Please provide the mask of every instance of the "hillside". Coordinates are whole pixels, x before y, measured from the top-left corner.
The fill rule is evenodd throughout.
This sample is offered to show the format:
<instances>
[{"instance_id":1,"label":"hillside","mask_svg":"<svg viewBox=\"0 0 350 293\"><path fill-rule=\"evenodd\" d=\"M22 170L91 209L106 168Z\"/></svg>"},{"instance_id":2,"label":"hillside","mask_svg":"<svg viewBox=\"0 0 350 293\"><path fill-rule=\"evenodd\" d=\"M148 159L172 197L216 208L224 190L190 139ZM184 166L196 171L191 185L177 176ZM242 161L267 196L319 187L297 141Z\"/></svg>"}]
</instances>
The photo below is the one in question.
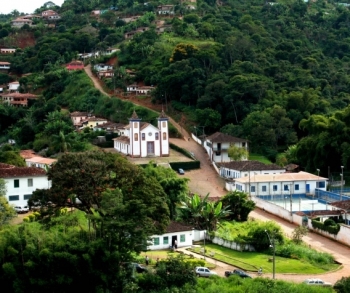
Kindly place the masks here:
<instances>
[{"instance_id":1,"label":"hillside","mask_svg":"<svg viewBox=\"0 0 350 293\"><path fill-rule=\"evenodd\" d=\"M151 97L154 103L168 104L173 111L186 114L189 130L192 125L201 125L207 134L218 131L249 139L252 152L263 154L280 163L297 163L304 169L314 172L317 168L326 173L329 165L332 171L349 165L348 146L350 142L348 117L350 96L349 78L350 58L349 35L350 13L347 5L333 1L307 1L283 0L272 2L254 1L167 1L168 6L156 1L146 3L122 1L67 1L56 9L61 19L51 21L41 18L34 20L34 26L26 25L18 29L11 28L9 21L2 23L0 29L0 46L24 48L5 60L11 62L11 74L19 75L30 72L33 76L20 79L22 91L35 91L43 95L45 106L39 103L33 104L34 113L44 106L48 110L66 106L71 110L91 110L107 117L114 116L116 120L126 119L129 113L114 100L108 109L101 106L98 93L88 94L92 85L84 84L84 94L68 86L73 76L61 71L62 66L81 54L105 50L109 47L119 47L118 60L113 79L105 80L105 86L112 89L126 90L126 86L133 82L157 86ZM27 110L2 111L0 118L7 121L0 130L3 138L14 135L13 129L19 126L15 116L25 118ZM14 41L19 33L32 34L35 42L26 44L25 48ZM33 130L33 134L25 139L20 135L17 140L28 146L42 130ZM104 56L99 59L84 60L92 63L107 62L109 57ZM47 8L41 7L35 12L42 13ZM128 75L128 70L135 72L135 76ZM114 104L121 108L117 114Z\"/></svg>"}]
</instances>

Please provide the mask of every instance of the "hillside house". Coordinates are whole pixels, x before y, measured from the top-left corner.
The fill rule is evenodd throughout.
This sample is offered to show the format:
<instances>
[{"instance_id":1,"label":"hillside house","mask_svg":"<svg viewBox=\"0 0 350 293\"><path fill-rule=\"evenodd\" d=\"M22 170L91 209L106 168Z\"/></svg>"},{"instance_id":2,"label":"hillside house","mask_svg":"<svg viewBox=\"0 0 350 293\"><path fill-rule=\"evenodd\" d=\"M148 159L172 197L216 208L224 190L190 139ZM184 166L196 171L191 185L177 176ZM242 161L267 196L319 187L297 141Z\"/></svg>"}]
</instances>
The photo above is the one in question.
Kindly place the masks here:
<instances>
[{"instance_id":1,"label":"hillside house","mask_svg":"<svg viewBox=\"0 0 350 293\"><path fill-rule=\"evenodd\" d=\"M0 62L0 70L2 71L6 71L10 70L11 66L11 63L7 62Z\"/></svg>"},{"instance_id":2,"label":"hillside house","mask_svg":"<svg viewBox=\"0 0 350 293\"><path fill-rule=\"evenodd\" d=\"M112 78L114 75L114 71L112 70L101 70L103 71L98 71L98 73L97 74L100 79L105 78Z\"/></svg>"},{"instance_id":3,"label":"hillside house","mask_svg":"<svg viewBox=\"0 0 350 293\"><path fill-rule=\"evenodd\" d=\"M157 14L160 15L174 15L174 5L161 5L157 7Z\"/></svg>"},{"instance_id":4,"label":"hillside house","mask_svg":"<svg viewBox=\"0 0 350 293\"><path fill-rule=\"evenodd\" d=\"M103 54L105 55L109 55L115 52L120 51L121 50L117 48L113 48L109 47L110 48L107 48Z\"/></svg>"},{"instance_id":5,"label":"hillside house","mask_svg":"<svg viewBox=\"0 0 350 293\"><path fill-rule=\"evenodd\" d=\"M136 93L140 95L150 95L151 93L155 88L156 87L150 86L141 86L137 88Z\"/></svg>"},{"instance_id":6,"label":"hillside house","mask_svg":"<svg viewBox=\"0 0 350 293\"><path fill-rule=\"evenodd\" d=\"M254 176L260 174L268 175L269 174L280 174L285 173L285 169L275 164L265 164L258 161L250 161L233 161L229 162L215 163L219 171L220 176L226 179L234 179L249 176Z\"/></svg>"},{"instance_id":7,"label":"hillside house","mask_svg":"<svg viewBox=\"0 0 350 293\"><path fill-rule=\"evenodd\" d=\"M88 117L84 122L83 120L82 125L81 129L88 127L92 129L97 126L104 124L108 122L108 120L104 118L90 117Z\"/></svg>"},{"instance_id":8,"label":"hillside house","mask_svg":"<svg viewBox=\"0 0 350 293\"><path fill-rule=\"evenodd\" d=\"M125 39L129 39L133 38L134 35L138 33L142 33L150 29L147 27L141 27L137 29L136 30L125 33L124 36Z\"/></svg>"},{"instance_id":9,"label":"hillside house","mask_svg":"<svg viewBox=\"0 0 350 293\"><path fill-rule=\"evenodd\" d=\"M46 158L44 157L38 156L34 156L34 157L26 159L26 165L29 167L36 167L41 168L45 170L50 167L55 163L57 162L57 159Z\"/></svg>"},{"instance_id":10,"label":"hillside house","mask_svg":"<svg viewBox=\"0 0 350 293\"><path fill-rule=\"evenodd\" d=\"M84 68L84 63L82 61L74 60L72 61L66 65L66 69L70 71L73 70L83 70Z\"/></svg>"},{"instance_id":11,"label":"hillside house","mask_svg":"<svg viewBox=\"0 0 350 293\"><path fill-rule=\"evenodd\" d=\"M127 86L127 92L134 93L136 93L139 87L138 86L135 82L134 84L132 84Z\"/></svg>"},{"instance_id":12,"label":"hillside house","mask_svg":"<svg viewBox=\"0 0 350 293\"><path fill-rule=\"evenodd\" d=\"M37 189L47 189L51 187L51 182L48 180L45 169L34 167L18 167L2 163L0 163L0 178L3 178L5 180L6 190L6 198L11 205L16 206L25 206L32 195L33 191Z\"/></svg>"},{"instance_id":13,"label":"hillside house","mask_svg":"<svg viewBox=\"0 0 350 293\"><path fill-rule=\"evenodd\" d=\"M141 122L135 111L129 119L129 125L125 126L123 131L123 135L114 139L114 148L119 152L132 157L166 157L170 155L169 146L168 119L163 111L158 118L158 125L156 127L149 123Z\"/></svg>"},{"instance_id":14,"label":"hillside house","mask_svg":"<svg viewBox=\"0 0 350 293\"><path fill-rule=\"evenodd\" d=\"M16 51L16 49L12 48L1 48L0 50L0 54L14 54Z\"/></svg>"},{"instance_id":15,"label":"hillside house","mask_svg":"<svg viewBox=\"0 0 350 293\"><path fill-rule=\"evenodd\" d=\"M5 93L0 95L0 100L1 98L2 103L6 103L9 105L17 107L27 107L29 103L29 100L34 100L38 98L38 96L33 94L27 93Z\"/></svg>"},{"instance_id":16,"label":"hillside house","mask_svg":"<svg viewBox=\"0 0 350 293\"><path fill-rule=\"evenodd\" d=\"M15 28L20 28L25 25L28 24L26 25L32 26L33 22L31 19L19 18L15 19L11 21L11 26Z\"/></svg>"},{"instance_id":17,"label":"hillside house","mask_svg":"<svg viewBox=\"0 0 350 293\"><path fill-rule=\"evenodd\" d=\"M234 179L232 182L226 182L226 189L230 191L238 190L240 191L247 192L252 196L288 195L309 194L315 194L316 188L319 190L326 191L327 183L329 179L305 172L299 172L297 173L266 174L255 174L252 176L246 176Z\"/></svg>"},{"instance_id":18,"label":"hillside house","mask_svg":"<svg viewBox=\"0 0 350 293\"><path fill-rule=\"evenodd\" d=\"M58 13L53 10L46 10L42 12L41 15L43 18L49 18L51 16L58 16Z\"/></svg>"},{"instance_id":19,"label":"hillside house","mask_svg":"<svg viewBox=\"0 0 350 293\"><path fill-rule=\"evenodd\" d=\"M73 124L76 128L81 127L82 127L82 123L90 117L91 117L91 114L87 112L76 112L78 111L70 113L70 116Z\"/></svg>"},{"instance_id":20,"label":"hillside house","mask_svg":"<svg viewBox=\"0 0 350 293\"><path fill-rule=\"evenodd\" d=\"M13 82L12 82L8 84L8 90L11 92L17 92L19 91L20 83L17 81Z\"/></svg>"},{"instance_id":21,"label":"hillside house","mask_svg":"<svg viewBox=\"0 0 350 293\"><path fill-rule=\"evenodd\" d=\"M124 127L124 124L120 123L117 123L111 122L110 121L102 124L100 124L98 125L93 128L95 131L99 130L97 131L103 130L107 132L108 133L119 133L119 131L120 127Z\"/></svg>"},{"instance_id":22,"label":"hillside house","mask_svg":"<svg viewBox=\"0 0 350 293\"><path fill-rule=\"evenodd\" d=\"M239 138L219 132L217 132L205 138L204 147L208 154L211 161L214 162L230 162L231 160L229 156L228 157L228 152L229 148L233 145L237 147L244 148L248 151L248 141L244 139ZM244 160L248 160L245 157Z\"/></svg>"},{"instance_id":23,"label":"hillside house","mask_svg":"<svg viewBox=\"0 0 350 293\"><path fill-rule=\"evenodd\" d=\"M99 71L97 72L102 71L113 70L113 66L101 63L97 64L95 64L93 68L95 69L93 70Z\"/></svg>"},{"instance_id":24,"label":"hillside house","mask_svg":"<svg viewBox=\"0 0 350 293\"><path fill-rule=\"evenodd\" d=\"M176 222L171 221L166 230L164 234L160 235L152 235L151 238L152 240L149 244L147 248L149 250L160 250L169 249L170 247L174 247L176 240L178 248L183 247L190 246L193 244L194 236L194 231L193 227L188 225Z\"/></svg>"}]
</instances>

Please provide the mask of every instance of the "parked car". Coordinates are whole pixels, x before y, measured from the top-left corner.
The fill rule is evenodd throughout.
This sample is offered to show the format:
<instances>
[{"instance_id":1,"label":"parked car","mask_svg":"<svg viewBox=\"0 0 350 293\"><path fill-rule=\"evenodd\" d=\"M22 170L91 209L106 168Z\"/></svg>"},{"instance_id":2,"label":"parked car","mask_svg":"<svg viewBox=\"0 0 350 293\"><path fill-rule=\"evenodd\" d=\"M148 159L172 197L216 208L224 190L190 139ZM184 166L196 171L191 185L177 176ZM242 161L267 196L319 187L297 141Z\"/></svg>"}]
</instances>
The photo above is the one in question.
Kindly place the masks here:
<instances>
[{"instance_id":1,"label":"parked car","mask_svg":"<svg viewBox=\"0 0 350 293\"><path fill-rule=\"evenodd\" d=\"M180 175L184 175L185 173L185 172L181 167L180 169L179 167L178 172Z\"/></svg>"},{"instance_id":2,"label":"parked car","mask_svg":"<svg viewBox=\"0 0 350 293\"><path fill-rule=\"evenodd\" d=\"M209 268L203 267L196 267L195 270L196 275L199 277L209 277L215 275L217 275L217 273L208 269Z\"/></svg>"},{"instance_id":3,"label":"parked car","mask_svg":"<svg viewBox=\"0 0 350 293\"><path fill-rule=\"evenodd\" d=\"M14 208L18 214L25 213L29 212L29 207L27 206L15 206Z\"/></svg>"},{"instance_id":4,"label":"parked car","mask_svg":"<svg viewBox=\"0 0 350 293\"><path fill-rule=\"evenodd\" d=\"M326 286L332 286L332 284L328 282L326 282L320 279L306 279L304 282L305 284L310 285Z\"/></svg>"},{"instance_id":5,"label":"parked car","mask_svg":"<svg viewBox=\"0 0 350 293\"><path fill-rule=\"evenodd\" d=\"M236 269L232 271L225 271L225 276L228 277L232 275L236 275L242 278L253 278L250 275L243 271L238 269Z\"/></svg>"}]
</instances>

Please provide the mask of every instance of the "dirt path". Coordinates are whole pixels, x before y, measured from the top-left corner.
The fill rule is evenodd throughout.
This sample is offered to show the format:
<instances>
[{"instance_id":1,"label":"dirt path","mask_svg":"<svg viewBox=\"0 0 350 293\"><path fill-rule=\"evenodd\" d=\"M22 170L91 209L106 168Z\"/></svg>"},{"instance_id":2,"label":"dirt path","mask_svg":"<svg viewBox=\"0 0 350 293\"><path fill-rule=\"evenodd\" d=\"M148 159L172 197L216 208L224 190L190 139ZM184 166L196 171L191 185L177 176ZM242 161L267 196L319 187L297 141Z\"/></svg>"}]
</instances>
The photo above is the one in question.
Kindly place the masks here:
<instances>
[{"instance_id":1,"label":"dirt path","mask_svg":"<svg viewBox=\"0 0 350 293\"><path fill-rule=\"evenodd\" d=\"M94 76L91 70L91 64L90 64L86 66L85 65L84 70L89 77L92 81L94 85L94 87L100 91L102 93L107 96L111 96L103 90L103 88L100 83L100 80Z\"/></svg>"}]
</instances>

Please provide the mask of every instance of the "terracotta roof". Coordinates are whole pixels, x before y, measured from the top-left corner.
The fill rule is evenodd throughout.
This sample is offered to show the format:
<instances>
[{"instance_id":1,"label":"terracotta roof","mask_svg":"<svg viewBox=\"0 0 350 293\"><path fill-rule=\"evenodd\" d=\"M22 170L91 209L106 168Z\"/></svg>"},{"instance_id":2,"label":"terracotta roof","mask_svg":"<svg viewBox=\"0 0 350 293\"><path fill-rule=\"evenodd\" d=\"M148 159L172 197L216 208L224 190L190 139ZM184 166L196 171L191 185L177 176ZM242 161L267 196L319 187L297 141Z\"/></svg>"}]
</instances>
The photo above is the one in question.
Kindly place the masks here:
<instances>
[{"instance_id":1,"label":"terracotta roof","mask_svg":"<svg viewBox=\"0 0 350 293\"><path fill-rule=\"evenodd\" d=\"M117 141L125 144L129 144L130 142L130 138L126 136L121 136L116 138L112 139L115 141Z\"/></svg>"},{"instance_id":2,"label":"terracotta roof","mask_svg":"<svg viewBox=\"0 0 350 293\"><path fill-rule=\"evenodd\" d=\"M345 200L343 201L338 201L330 203L331 206L332 204L332 206L346 210L350 210L350 200Z\"/></svg>"},{"instance_id":3,"label":"terracotta roof","mask_svg":"<svg viewBox=\"0 0 350 293\"><path fill-rule=\"evenodd\" d=\"M5 164L1 164L0 167L0 178L10 178L15 177L34 176L41 176L46 175L46 171L44 169L35 167L18 167Z\"/></svg>"},{"instance_id":4,"label":"terracotta roof","mask_svg":"<svg viewBox=\"0 0 350 293\"><path fill-rule=\"evenodd\" d=\"M2 61L0 61L0 65L11 65L11 63Z\"/></svg>"},{"instance_id":5,"label":"terracotta roof","mask_svg":"<svg viewBox=\"0 0 350 293\"><path fill-rule=\"evenodd\" d=\"M25 159L28 159L36 156L35 151L33 150L21 150L20 152L20 156Z\"/></svg>"},{"instance_id":6,"label":"terracotta roof","mask_svg":"<svg viewBox=\"0 0 350 293\"><path fill-rule=\"evenodd\" d=\"M292 181L290 182L299 181L312 180L317 181L319 180L326 181L329 179L327 178L321 177L310 173L304 172L299 172L297 173L293 173L271 174L263 174L247 176L241 178L237 178L236 177L235 182L243 183L247 183L249 182L253 183L258 182L275 182L273 181L280 182L285 182Z\"/></svg>"},{"instance_id":7,"label":"terracotta roof","mask_svg":"<svg viewBox=\"0 0 350 293\"><path fill-rule=\"evenodd\" d=\"M317 211L307 212L306 214L313 217L316 216L326 216L331 215L329 216L338 215L342 214L342 211L340 210L315 210Z\"/></svg>"},{"instance_id":8,"label":"terracotta roof","mask_svg":"<svg viewBox=\"0 0 350 293\"><path fill-rule=\"evenodd\" d=\"M85 121L107 121L107 119L94 117L90 117Z\"/></svg>"},{"instance_id":9,"label":"terracotta roof","mask_svg":"<svg viewBox=\"0 0 350 293\"><path fill-rule=\"evenodd\" d=\"M284 170L284 168L279 166L275 164L265 164L261 162L257 161L232 161L230 162L216 163L218 167L222 167L236 170L241 171L252 171L271 170Z\"/></svg>"},{"instance_id":10,"label":"terracotta roof","mask_svg":"<svg viewBox=\"0 0 350 293\"><path fill-rule=\"evenodd\" d=\"M29 98L29 99L33 98L37 98L38 96L33 94L27 93L6 93L8 94L4 94L0 95L0 96L4 97L21 98Z\"/></svg>"},{"instance_id":11,"label":"terracotta roof","mask_svg":"<svg viewBox=\"0 0 350 293\"><path fill-rule=\"evenodd\" d=\"M87 112L80 112L77 111L70 113L70 116L73 117L88 116L90 114Z\"/></svg>"},{"instance_id":12,"label":"terracotta roof","mask_svg":"<svg viewBox=\"0 0 350 293\"><path fill-rule=\"evenodd\" d=\"M150 123L145 122L141 122L140 125L140 130L142 130L146 128L146 127L150 125Z\"/></svg>"},{"instance_id":13,"label":"terracotta roof","mask_svg":"<svg viewBox=\"0 0 350 293\"><path fill-rule=\"evenodd\" d=\"M118 129L125 126L123 125L125 124L110 122L110 121L97 126L99 128L111 128Z\"/></svg>"},{"instance_id":14,"label":"terracotta roof","mask_svg":"<svg viewBox=\"0 0 350 293\"><path fill-rule=\"evenodd\" d=\"M180 232L187 231L192 231L194 227L192 226L187 225L182 223L171 221L166 230L166 233Z\"/></svg>"},{"instance_id":15,"label":"terracotta roof","mask_svg":"<svg viewBox=\"0 0 350 293\"><path fill-rule=\"evenodd\" d=\"M207 140L209 140L213 142L247 142L247 140L231 136L220 132L217 132L207 137Z\"/></svg>"},{"instance_id":16,"label":"terracotta roof","mask_svg":"<svg viewBox=\"0 0 350 293\"><path fill-rule=\"evenodd\" d=\"M32 163L43 164L50 165L58 161L56 160L58 159L44 158L46 157L36 156L31 158L26 159L26 162Z\"/></svg>"}]
</instances>

